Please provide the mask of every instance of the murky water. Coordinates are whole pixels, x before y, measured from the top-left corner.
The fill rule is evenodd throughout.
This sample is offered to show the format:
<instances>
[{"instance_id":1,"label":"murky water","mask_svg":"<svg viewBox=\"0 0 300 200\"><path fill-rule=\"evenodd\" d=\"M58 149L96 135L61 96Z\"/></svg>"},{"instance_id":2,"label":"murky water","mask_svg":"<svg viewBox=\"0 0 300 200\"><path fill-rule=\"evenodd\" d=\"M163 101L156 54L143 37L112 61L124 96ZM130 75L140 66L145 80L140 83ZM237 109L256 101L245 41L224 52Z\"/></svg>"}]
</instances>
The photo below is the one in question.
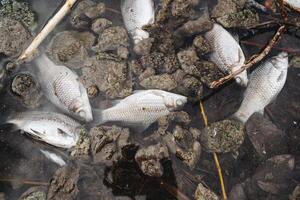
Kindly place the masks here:
<instances>
[{"instance_id":1,"label":"murky water","mask_svg":"<svg viewBox=\"0 0 300 200\"><path fill-rule=\"evenodd\" d=\"M212 160L212 154L202 153L200 161L195 169L191 170L174 158L171 157L172 162L168 161L162 162L166 172L162 178L151 178L147 177L137 170L138 166L134 164L125 162L120 162L110 169L103 166L98 166L97 171L114 171L114 177L102 177L102 180L109 189L116 197L127 196L134 198L134 196L145 196L140 199L175 199L176 188L184 188L183 192L191 199L198 183L203 182L220 195L220 190L219 181ZM2 126L0 133L0 192L4 192L7 199L16 199L25 191L34 184L23 182L26 180L37 182L47 183L59 167L48 160L40 153L39 149L48 149L53 150L51 146L33 140L24 134L17 132L10 131L10 127ZM266 114L279 129L285 130L287 134L289 147L285 153L299 156L300 150L299 146L300 138L300 67L296 68L292 66L289 70L288 75L287 82L283 90L275 101L268 106ZM208 117L211 122L218 121L226 118L236 111L242 99L243 89L233 83L221 88L214 92L209 91L205 99L204 103ZM227 188L231 188L235 184L243 180L252 174L259 163L253 162L252 152L246 149L237 161L232 154L224 154L220 155L220 161L223 168L225 181ZM5 89L0 92L0 122L4 122L7 116L14 112L23 111L27 109L18 103L12 96L8 88L11 83L11 78L9 78L5 84ZM51 0L53 1L30 0L29 2L37 13L38 17L38 30L42 27L63 2ZM250 40L260 44L266 44L276 29L270 29L268 30L260 30L252 35L248 33L240 40ZM287 33L277 47L284 48L300 49L300 38ZM204 127L202 120L198 111L198 103L186 105L185 109L190 115L194 117L192 125L200 129ZM116 25L122 25L122 20L120 14L107 12L105 16L112 21ZM72 29L65 23L61 23L49 37L45 41L42 46L48 43L53 35L65 29ZM243 48L247 57L259 52L259 48L243 44ZM119 0L110 1L104 1L109 8L119 10ZM145 134L132 137L143 144L143 138L149 135ZM53 151L62 155L66 158L67 153L59 149ZM3 179L16 179L22 183ZM295 177L295 181L300 181L300 177ZM20 69L22 71L27 71L25 67ZM239 35L244 35L243 30ZM14 73L10 75L14 78ZM113 184L109 182L113 179ZM163 183L168 186L163 186ZM99 190L103 192L104 189Z\"/></svg>"}]
</instances>

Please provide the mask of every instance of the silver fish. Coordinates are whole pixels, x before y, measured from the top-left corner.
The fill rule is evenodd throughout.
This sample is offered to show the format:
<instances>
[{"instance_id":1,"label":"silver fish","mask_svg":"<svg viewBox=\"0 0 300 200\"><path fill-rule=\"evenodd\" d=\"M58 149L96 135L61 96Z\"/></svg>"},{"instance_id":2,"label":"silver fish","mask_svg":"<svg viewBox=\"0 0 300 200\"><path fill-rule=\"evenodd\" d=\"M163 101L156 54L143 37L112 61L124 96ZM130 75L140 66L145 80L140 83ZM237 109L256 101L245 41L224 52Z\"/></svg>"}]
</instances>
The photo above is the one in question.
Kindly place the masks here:
<instances>
[{"instance_id":1,"label":"silver fish","mask_svg":"<svg viewBox=\"0 0 300 200\"><path fill-rule=\"evenodd\" d=\"M273 57L269 60L262 64L254 71L252 73L250 77L249 83L244 95L244 98L240 107L234 115L237 118L241 121L245 123L248 119L253 113L258 112L263 113L264 109L269 103L275 99L282 89L286 81L287 75L287 70L289 65L288 62L288 55L286 52L282 52L278 55Z\"/></svg>"},{"instance_id":2,"label":"silver fish","mask_svg":"<svg viewBox=\"0 0 300 200\"><path fill-rule=\"evenodd\" d=\"M122 0L121 3L121 10L123 18L124 23L127 30L131 36L135 44L139 42L144 39L149 38L149 33L143 30L142 28L143 26L154 22L155 13L154 8L154 4L153 0Z\"/></svg>"},{"instance_id":3,"label":"silver fish","mask_svg":"<svg viewBox=\"0 0 300 200\"><path fill-rule=\"evenodd\" d=\"M90 103L88 97L87 92L83 85L79 82L78 77L75 73L68 68L64 66L60 66L55 64L44 54L35 60L36 65L37 69L37 76L43 92L48 99L50 101L56 106L63 110L64 112L69 113L78 118L87 121L92 121L93 118Z\"/></svg>"},{"instance_id":4,"label":"silver fish","mask_svg":"<svg viewBox=\"0 0 300 200\"><path fill-rule=\"evenodd\" d=\"M210 45L213 49L213 51L210 55L210 60L216 64L220 70L226 73L231 73L241 68L245 61L245 57L243 52L240 46L230 33L226 30L219 24L215 23L213 26L212 30L208 31L204 35ZM242 86L246 87L248 82L247 72L245 71L235 77L236 82Z\"/></svg>"},{"instance_id":5,"label":"silver fish","mask_svg":"<svg viewBox=\"0 0 300 200\"><path fill-rule=\"evenodd\" d=\"M299 12L300 12L300 1L298 0L284 0L283 2Z\"/></svg>"},{"instance_id":6,"label":"silver fish","mask_svg":"<svg viewBox=\"0 0 300 200\"><path fill-rule=\"evenodd\" d=\"M81 124L70 118L62 114L50 112L36 111L28 112L19 113L12 117L7 122L15 125L17 130L21 130L27 133L37 139L57 147L66 148L70 148L76 145L77 140L78 140L81 129Z\"/></svg>"},{"instance_id":7,"label":"silver fish","mask_svg":"<svg viewBox=\"0 0 300 200\"><path fill-rule=\"evenodd\" d=\"M111 121L115 121L120 122L126 126L132 126L137 130L141 131L144 130L154 122L161 117L167 115L172 111L180 108L184 106L188 99L184 96L160 90L137 90L131 95L120 101L114 106L102 111L101 114L100 124Z\"/></svg>"},{"instance_id":8,"label":"silver fish","mask_svg":"<svg viewBox=\"0 0 300 200\"><path fill-rule=\"evenodd\" d=\"M66 164L66 163L62 158L62 157L54 153L44 150L40 149L40 152L47 158L60 166L65 166Z\"/></svg>"}]
</instances>

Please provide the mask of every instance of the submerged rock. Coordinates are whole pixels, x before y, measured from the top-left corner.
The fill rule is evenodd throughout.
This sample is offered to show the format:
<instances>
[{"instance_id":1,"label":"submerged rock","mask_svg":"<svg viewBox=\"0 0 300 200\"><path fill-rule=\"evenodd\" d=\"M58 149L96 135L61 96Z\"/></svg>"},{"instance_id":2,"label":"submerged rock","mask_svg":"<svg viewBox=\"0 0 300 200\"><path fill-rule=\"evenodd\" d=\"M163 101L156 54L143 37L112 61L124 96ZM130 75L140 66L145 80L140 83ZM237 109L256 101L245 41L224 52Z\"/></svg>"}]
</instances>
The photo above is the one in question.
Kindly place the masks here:
<instances>
[{"instance_id":1,"label":"submerged rock","mask_svg":"<svg viewBox=\"0 0 300 200\"><path fill-rule=\"evenodd\" d=\"M2 53L6 55L6 56L15 57L22 53L23 50L26 46L28 42L31 38L31 36L27 29L25 28L21 22L12 19L0 17L0 53Z\"/></svg>"},{"instance_id":2,"label":"submerged rock","mask_svg":"<svg viewBox=\"0 0 300 200\"><path fill-rule=\"evenodd\" d=\"M126 30L122 27L118 26L113 26L115 27L110 27L106 29L100 34L98 39L98 43L93 49L96 51L103 51L101 52L108 51L117 50L120 46L127 47L129 46L129 37Z\"/></svg>"},{"instance_id":3,"label":"submerged rock","mask_svg":"<svg viewBox=\"0 0 300 200\"><path fill-rule=\"evenodd\" d=\"M258 14L251 11L252 10L245 9L245 10L235 13L234 13L224 16L217 18L216 21L224 27L227 28L240 27L245 28L249 28L259 23L259 18Z\"/></svg>"},{"instance_id":4,"label":"submerged rock","mask_svg":"<svg viewBox=\"0 0 300 200\"><path fill-rule=\"evenodd\" d=\"M246 2L246 0L218 0L217 4L216 5L212 11L211 14L213 18L221 17L226 15L239 12L244 6Z\"/></svg>"},{"instance_id":5,"label":"submerged rock","mask_svg":"<svg viewBox=\"0 0 300 200\"><path fill-rule=\"evenodd\" d=\"M125 128L120 128L115 126L111 127L105 126L101 126L99 127L95 127L90 130L91 140L91 150L93 155L93 159L94 163L103 163L107 164L112 165L112 163L119 160L122 156L122 148L129 144L128 137L129 139L129 129Z\"/></svg>"},{"instance_id":6,"label":"submerged rock","mask_svg":"<svg viewBox=\"0 0 300 200\"><path fill-rule=\"evenodd\" d=\"M198 55L203 55L208 53L212 51L212 50L208 42L207 42L205 38L199 35L200 36L196 36L193 41L193 46L195 49Z\"/></svg>"},{"instance_id":7,"label":"submerged rock","mask_svg":"<svg viewBox=\"0 0 300 200\"><path fill-rule=\"evenodd\" d=\"M100 18L96 19L94 22L93 20L92 27L93 28L91 28L93 32L97 34L101 34L104 30L111 26L112 26L112 22L110 20L103 18Z\"/></svg>"},{"instance_id":8,"label":"submerged rock","mask_svg":"<svg viewBox=\"0 0 300 200\"><path fill-rule=\"evenodd\" d=\"M87 134L85 130L82 130L81 132L78 140L75 147L74 148L71 153L71 156L77 159L87 160L89 159L90 145L90 139Z\"/></svg>"},{"instance_id":9,"label":"submerged rock","mask_svg":"<svg viewBox=\"0 0 300 200\"><path fill-rule=\"evenodd\" d=\"M35 20L36 18L35 14L30 7L28 3L28 2L23 1L21 2L14 0L1 0L0 3L0 18L4 18L6 17L23 23L28 29L32 30L34 29L36 24Z\"/></svg>"},{"instance_id":10,"label":"submerged rock","mask_svg":"<svg viewBox=\"0 0 300 200\"><path fill-rule=\"evenodd\" d=\"M166 159L169 158L169 155L167 147L161 144L151 146L141 149L138 150L135 156L135 159L143 173L149 176L154 177L159 177L163 175L163 168L160 162L162 159Z\"/></svg>"},{"instance_id":11,"label":"submerged rock","mask_svg":"<svg viewBox=\"0 0 300 200\"><path fill-rule=\"evenodd\" d=\"M202 185L204 184L199 183L195 192L195 200L218 200L220 199L214 192L207 188Z\"/></svg>"},{"instance_id":12,"label":"submerged rock","mask_svg":"<svg viewBox=\"0 0 300 200\"><path fill-rule=\"evenodd\" d=\"M40 88L40 87L30 74L19 74L14 77L14 78L11 85L11 89L12 93L17 99L21 101L23 105L30 108L34 108L39 106L42 95Z\"/></svg>"},{"instance_id":13,"label":"submerged rock","mask_svg":"<svg viewBox=\"0 0 300 200\"><path fill-rule=\"evenodd\" d=\"M88 32L65 31L64 31L55 35L52 39L50 43L47 48L47 52L49 56L55 63L64 65L69 67L72 69L77 69L83 67L84 62L88 57L87 49L91 48L95 41L95 37L92 33Z\"/></svg>"},{"instance_id":14,"label":"submerged rock","mask_svg":"<svg viewBox=\"0 0 300 200\"><path fill-rule=\"evenodd\" d=\"M201 144L206 152L212 152L225 153L229 152L236 151L240 146L243 143L245 135L244 134L244 127L242 123L238 121L234 120L222 120L224 121L215 122L204 128L202 131L200 139L201 139Z\"/></svg>"},{"instance_id":15,"label":"submerged rock","mask_svg":"<svg viewBox=\"0 0 300 200\"><path fill-rule=\"evenodd\" d=\"M44 200L48 199L46 197L46 192L47 188L43 187L32 187L27 190L27 191L23 193L19 199L20 200Z\"/></svg>"},{"instance_id":16,"label":"submerged rock","mask_svg":"<svg viewBox=\"0 0 300 200\"><path fill-rule=\"evenodd\" d=\"M147 78L146 78L140 82L140 85L145 88L148 89L158 89L167 91L171 91L177 87L177 83L173 76L169 74L160 74L162 75L157 75L151 76Z\"/></svg>"},{"instance_id":17,"label":"submerged rock","mask_svg":"<svg viewBox=\"0 0 300 200\"><path fill-rule=\"evenodd\" d=\"M136 44L135 44L134 48L134 52L138 55L146 55L150 53L154 40L153 38L148 38L141 40L141 41Z\"/></svg>"},{"instance_id":18,"label":"submerged rock","mask_svg":"<svg viewBox=\"0 0 300 200\"><path fill-rule=\"evenodd\" d=\"M81 82L83 83L86 88L97 86L100 92L105 93L106 97L113 98L120 98L128 96L132 93L132 81L130 77L130 72L126 62L114 57L107 54L101 54L91 58L85 62L85 66L82 70L82 74L80 78Z\"/></svg>"}]
</instances>

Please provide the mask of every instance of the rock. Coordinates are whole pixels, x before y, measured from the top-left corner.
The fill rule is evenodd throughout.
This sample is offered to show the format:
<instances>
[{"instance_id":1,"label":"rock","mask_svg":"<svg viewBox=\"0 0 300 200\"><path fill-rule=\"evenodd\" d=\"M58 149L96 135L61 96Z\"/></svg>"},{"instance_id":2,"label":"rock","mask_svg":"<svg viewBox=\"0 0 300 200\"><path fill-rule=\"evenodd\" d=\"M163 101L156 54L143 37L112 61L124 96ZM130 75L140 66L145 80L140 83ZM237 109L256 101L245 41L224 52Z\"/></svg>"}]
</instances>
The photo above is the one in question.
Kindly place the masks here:
<instances>
[{"instance_id":1,"label":"rock","mask_svg":"<svg viewBox=\"0 0 300 200\"><path fill-rule=\"evenodd\" d=\"M154 40L154 38L147 38L145 39L144 39L136 44L135 44L134 48L134 52L138 55L142 55L141 56L149 54L151 50Z\"/></svg>"},{"instance_id":2,"label":"rock","mask_svg":"<svg viewBox=\"0 0 300 200\"><path fill-rule=\"evenodd\" d=\"M300 68L300 56L295 56L291 59L290 64L290 65L296 68Z\"/></svg>"},{"instance_id":3,"label":"rock","mask_svg":"<svg viewBox=\"0 0 300 200\"><path fill-rule=\"evenodd\" d=\"M174 0L172 4L172 7L171 12L174 17L189 17L191 12L193 11L192 8L199 4L199 0Z\"/></svg>"},{"instance_id":4,"label":"rock","mask_svg":"<svg viewBox=\"0 0 300 200\"><path fill-rule=\"evenodd\" d=\"M25 191L19 199L20 200L46 200L47 198L46 199L46 194L47 188L43 187L33 187L29 188L26 192Z\"/></svg>"},{"instance_id":5,"label":"rock","mask_svg":"<svg viewBox=\"0 0 300 200\"><path fill-rule=\"evenodd\" d=\"M92 19L92 20L97 18L104 14L105 12L105 4L103 3L98 3L97 5L93 6L90 7L86 9L84 13L88 18Z\"/></svg>"},{"instance_id":6,"label":"rock","mask_svg":"<svg viewBox=\"0 0 300 200\"><path fill-rule=\"evenodd\" d=\"M211 13L212 17L215 18L221 17L226 15L239 12L244 6L246 2L246 0L218 0L218 2L216 6L214 8Z\"/></svg>"},{"instance_id":7,"label":"rock","mask_svg":"<svg viewBox=\"0 0 300 200\"><path fill-rule=\"evenodd\" d=\"M195 168L196 165L199 161L201 153L201 146L199 142L197 141L195 141L192 145L192 147L187 150L184 150L180 148L177 148L176 151L175 155L181 160L188 166L192 169Z\"/></svg>"},{"instance_id":8,"label":"rock","mask_svg":"<svg viewBox=\"0 0 300 200\"><path fill-rule=\"evenodd\" d=\"M121 46L128 47L129 45L129 37L126 30L122 27L118 26L113 26L115 27L110 27L106 29L100 34L98 39L98 43L93 49L96 51L102 51L102 52L106 51L110 51L115 50L119 47Z\"/></svg>"},{"instance_id":9,"label":"rock","mask_svg":"<svg viewBox=\"0 0 300 200\"><path fill-rule=\"evenodd\" d=\"M141 81L145 79L155 75L155 70L153 68L150 67L146 68L146 69L141 75L140 73L139 80Z\"/></svg>"},{"instance_id":10,"label":"rock","mask_svg":"<svg viewBox=\"0 0 300 200\"><path fill-rule=\"evenodd\" d=\"M108 98L122 98L127 96L132 93L132 81L130 78L130 72L127 66L126 62L125 62L107 54L100 54L85 61L85 68L82 68L82 74L79 78L86 88L93 86L97 86L100 92L104 93Z\"/></svg>"},{"instance_id":11,"label":"rock","mask_svg":"<svg viewBox=\"0 0 300 200\"><path fill-rule=\"evenodd\" d=\"M176 79L178 85L176 89L177 92L183 95L188 97L192 97L198 99L200 99L203 95L203 86L201 82L196 78L192 76L188 75L187 75L181 80Z\"/></svg>"},{"instance_id":12,"label":"rock","mask_svg":"<svg viewBox=\"0 0 300 200\"><path fill-rule=\"evenodd\" d=\"M23 1L21 2L14 0L1 0L0 3L0 18L9 18L20 22L27 27L27 29L33 30L35 28L36 24L36 18L35 14L31 8L30 7L28 3Z\"/></svg>"},{"instance_id":13,"label":"rock","mask_svg":"<svg viewBox=\"0 0 300 200\"><path fill-rule=\"evenodd\" d=\"M245 126L246 130L246 132L252 144L260 158L269 158L275 155L276 155L288 152L287 139L285 133L277 128L273 123L258 113L255 113L250 117ZM276 146L276 148L273 147Z\"/></svg>"},{"instance_id":14,"label":"rock","mask_svg":"<svg viewBox=\"0 0 300 200\"><path fill-rule=\"evenodd\" d=\"M244 141L244 127L242 123L238 121L232 120L222 120L224 121L215 122L204 128L201 132L201 144L206 152L211 152L225 153L229 152L236 151Z\"/></svg>"},{"instance_id":15,"label":"rock","mask_svg":"<svg viewBox=\"0 0 300 200\"><path fill-rule=\"evenodd\" d=\"M0 17L0 53L2 53L6 55L6 56L15 57L22 53L28 42L31 39L31 35L23 25L22 23L12 19Z\"/></svg>"},{"instance_id":16,"label":"rock","mask_svg":"<svg viewBox=\"0 0 300 200\"><path fill-rule=\"evenodd\" d=\"M165 55L164 58L164 63L158 70L159 72L164 73L172 73L176 71L176 70L180 68L180 65L176 55L174 54L168 54L170 55Z\"/></svg>"},{"instance_id":17,"label":"rock","mask_svg":"<svg viewBox=\"0 0 300 200\"><path fill-rule=\"evenodd\" d=\"M47 53L49 56L55 63L67 66L73 69L77 69L83 67L84 62L88 57L87 49L91 48L95 41L95 37L92 33L88 32L65 31L64 31L55 35L52 39L50 43L47 48Z\"/></svg>"},{"instance_id":18,"label":"rock","mask_svg":"<svg viewBox=\"0 0 300 200\"><path fill-rule=\"evenodd\" d=\"M220 199L214 192L209 189L205 187L200 183L199 183L195 192L195 200L218 200Z\"/></svg>"},{"instance_id":19,"label":"rock","mask_svg":"<svg viewBox=\"0 0 300 200\"><path fill-rule=\"evenodd\" d=\"M182 68L186 68L186 66L190 66L195 64L199 59L199 56L198 58L196 51L192 48L188 48L190 49L183 50L177 53L177 56L180 63L182 67ZM187 71L189 70L184 70Z\"/></svg>"},{"instance_id":20,"label":"rock","mask_svg":"<svg viewBox=\"0 0 300 200\"><path fill-rule=\"evenodd\" d=\"M229 199L232 200L247 200L247 196L244 189L242 184L236 184L231 190L229 194Z\"/></svg>"},{"instance_id":21,"label":"rock","mask_svg":"<svg viewBox=\"0 0 300 200\"><path fill-rule=\"evenodd\" d=\"M1 192L0 195L0 200L5 200L5 194Z\"/></svg>"},{"instance_id":22,"label":"rock","mask_svg":"<svg viewBox=\"0 0 300 200\"><path fill-rule=\"evenodd\" d=\"M83 128L82 131L81 130L80 135L75 147L74 148L71 153L71 156L77 159L86 160L90 159L89 158L90 147L90 143L91 143L89 138L85 130Z\"/></svg>"},{"instance_id":23,"label":"rock","mask_svg":"<svg viewBox=\"0 0 300 200\"><path fill-rule=\"evenodd\" d=\"M29 108L34 108L39 106L42 95L42 93L38 84L33 78L30 74L24 74L19 74L15 76L12 82L11 87L12 94L20 101L21 101L23 105Z\"/></svg>"},{"instance_id":24,"label":"rock","mask_svg":"<svg viewBox=\"0 0 300 200\"><path fill-rule=\"evenodd\" d=\"M300 185L298 184L293 191L289 198L289 200L299 200L300 198Z\"/></svg>"},{"instance_id":25,"label":"rock","mask_svg":"<svg viewBox=\"0 0 300 200\"><path fill-rule=\"evenodd\" d=\"M167 91L171 91L177 87L177 83L173 76L169 74L160 74L162 75L157 75L151 76L141 81L140 84L143 87L147 89L158 89Z\"/></svg>"},{"instance_id":26,"label":"rock","mask_svg":"<svg viewBox=\"0 0 300 200\"><path fill-rule=\"evenodd\" d=\"M96 97L98 95L99 91L98 87L95 85L93 85L87 88L87 93L89 97Z\"/></svg>"},{"instance_id":27,"label":"rock","mask_svg":"<svg viewBox=\"0 0 300 200\"><path fill-rule=\"evenodd\" d=\"M224 16L218 18L215 20L225 28L230 28L237 27L246 28L246 29L258 24L259 22L259 18L258 14L251 11L252 10L245 9L245 10L235 13L234 13Z\"/></svg>"},{"instance_id":28,"label":"rock","mask_svg":"<svg viewBox=\"0 0 300 200\"><path fill-rule=\"evenodd\" d=\"M128 140L129 136L129 129L125 128L120 128L115 126L111 127L105 126L101 126L99 127L95 127L90 130L91 140L91 151L93 155L93 159L94 163L104 163L110 165L114 162L119 160L122 156L122 148L129 144Z\"/></svg>"},{"instance_id":29,"label":"rock","mask_svg":"<svg viewBox=\"0 0 300 200\"><path fill-rule=\"evenodd\" d=\"M141 64L144 68L146 68L150 67L154 69L158 68L164 64L164 54L159 52L155 52L157 51L153 52L149 54L143 56L139 59Z\"/></svg>"},{"instance_id":30,"label":"rock","mask_svg":"<svg viewBox=\"0 0 300 200\"><path fill-rule=\"evenodd\" d=\"M213 26L213 22L210 20L208 16L204 15L195 20L191 20L187 22L177 29L174 34L181 38L193 36L198 34L201 33L211 30Z\"/></svg>"},{"instance_id":31,"label":"rock","mask_svg":"<svg viewBox=\"0 0 300 200\"><path fill-rule=\"evenodd\" d=\"M210 88L213 81L217 80L223 77L224 75L225 74L221 72L215 64L209 61L202 60L194 64L197 66L197 70L195 74L194 75L198 76L198 77L201 81L203 83L208 87Z\"/></svg>"},{"instance_id":32,"label":"rock","mask_svg":"<svg viewBox=\"0 0 300 200\"><path fill-rule=\"evenodd\" d=\"M208 53L212 51L211 47L210 46L204 37L203 37L199 35L200 36L196 36L193 41L193 46L195 49L198 55L203 55Z\"/></svg>"},{"instance_id":33,"label":"rock","mask_svg":"<svg viewBox=\"0 0 300 200\"><path fill-rule=\"evenodd\" d=\"M130 70L134 75L138 76L142 74L145 69L137 60L132 60L128 63L129 65ZM152 73L153 76L155 74L155 70L153 75Z\"/></svg>"},{"instance_id":34,"label":"rock","mask_svg":"<svg viewBox=\"0 0 300 200\"><path fill-rule=\"evenodd\" d=\"M112 26L112 22L110 20L103 18L100 18L96 19L94 22L93 20L92 27L93 28L91 28L93 32L97 34L101 34L106 28L107 30L107 28Z\"/></svg>"},{"instance_id":35,"label":"rock","mask_svg":"<svg viewBox=\"0 0 300 200\"><path fill-rule=\"evenodd\" d=\"M149 176L154 177L161 177L163 174L163 169L160 162L162 159L166 159L169 158L169 155L167 147L162 145L163 144L159 144L151 146L141 149L138 150L135 156L135 159L143 173Z\"/></svg>"},{"instance_id":36,"label":"rock","mask_svg":"<svg viewBox=\"0 0 300 200\"><path fill-rule=\"evenodd\" d=\"M125 47L121 47L123 46L117 48L117 54L120 58L124 59L128 59L129 55L129 50Z\"/></svg>"}]
</instances>

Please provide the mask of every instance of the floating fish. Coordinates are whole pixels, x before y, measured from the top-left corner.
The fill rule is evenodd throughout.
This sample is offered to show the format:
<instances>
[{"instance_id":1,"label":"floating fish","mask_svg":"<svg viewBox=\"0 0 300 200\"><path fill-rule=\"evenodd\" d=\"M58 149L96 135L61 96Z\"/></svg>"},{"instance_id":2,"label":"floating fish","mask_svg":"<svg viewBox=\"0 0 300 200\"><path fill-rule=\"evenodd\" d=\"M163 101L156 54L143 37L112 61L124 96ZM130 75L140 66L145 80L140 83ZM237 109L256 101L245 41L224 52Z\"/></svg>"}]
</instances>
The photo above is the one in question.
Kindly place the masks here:
<instances>
[{"instance_id":1,"label":"floating fish","mask_svg":"<svg viewBox=\"0 0 300 200\"><path fill-rule=\"evenodd\" d=\"M154 22L155 14L154 8L154 4L153 0L122 0L121 3L121 9L124 23L127 30L131 36L135 44L139 42L144 39L149 38L149 33L145 31L142 29L144 25L150 24Z\"/></svg>"},{"instance_id":2,"label":"floating fish","mask_svg":"<svg viewBox=\"0 0 300 200\"><path fill-rule=\"evenodd\" d=\"M99 124L112 121L121 122L123 125L132 127L136 130L140 131L144 130L148 127L154 122L161 117L167 115L172 111L182 108L187 102L187 98L184 96L160 90L137 90L131 95L122 100L118 101L113 107L103 110L100 114Z\"/></svg>"},{"instance_id":3,"label":"floating fish","mask_svg":"<svg viewBox=\"0 0 300 200\"><path fill-rule=\"evenodd\" d=\"M47 158L60 166L61 166L61 167L66 165L66 163L62 158L62 157L54 153L44 150L41 150L40 148L40 152Z\"/></svg>"},{"instance_id":4,"label":"floating fish","mask_svg":"<svg viewBox=\"0 0 300 200\"><path fill-rule=\"evenodd\" d=\"M43 92L48 99L50 101L65 112L69 113L78 118L82 120L88 121L92 121L93 118L90 103L88 97L87 92L83 85L79 82L78 77L75 73L68 68L64 66L60 66L55 64L44 54L35 60L36 65L37 69L37 76Z\"/></svg>"},{"instance_id":5,"label":"floating fish","mask_svg":"<svg viewBox=\"0 0 300 200\"><path fill-rule=\"evenodd\" d=\"M284 4L288 5L289 6L293 9L299 12L300 12L300 1L298 0L283 0Z\"/></svg>"},{"instance_id":6,"label":"floating fish","mask_svg":"<svg viewBox=\"0 0 300 200\"><path fill-rule=\"evenodd\" d=\"M233 36L219 24L215 23L213 26L212 30L208 31L204 35L211 47L212 47L213 51L210 55L210 60L216 64L220 70L226 73L230 74L242 67L245 61L245 57L243 52L240 46ZM246 87L248 82L247 71L245 71L235 77L236 82L240 85Z\"/></svg>"},{"instance_id":7,"label":"floating fish","mask_svg":"<svg viewBox=\"0 0 300 200\"><path fill-rule=\"evenodd\" d=\"M57 147L66 148L70 148L75 146L80 134L81 130L81 124L70 118L62 114L50 112L36 111L27 112L19 113L10 118L6 123L15 124L17 130L21 130L27 133L37 139Z\"/></svg>"},{"instance_id":8,"label":"floating fish","mask_svg":"<svg viewBox=\"0 0 300 200\"><path fill-rule=\"evenodd\" d=\"M269 103L275 99L282 89L286 81L287 75L287 70L289 65L288 62L288 55L286 52L282 52L278 55L273 57L269 60L262 64L256 69L252 73L250 77L249 83L244 95L244 98L240 107L234 115L237 118L241 121L245 123L252 114L256 112L259 112L263 114L265 108Z\"/></svg>"}]
</instances>

